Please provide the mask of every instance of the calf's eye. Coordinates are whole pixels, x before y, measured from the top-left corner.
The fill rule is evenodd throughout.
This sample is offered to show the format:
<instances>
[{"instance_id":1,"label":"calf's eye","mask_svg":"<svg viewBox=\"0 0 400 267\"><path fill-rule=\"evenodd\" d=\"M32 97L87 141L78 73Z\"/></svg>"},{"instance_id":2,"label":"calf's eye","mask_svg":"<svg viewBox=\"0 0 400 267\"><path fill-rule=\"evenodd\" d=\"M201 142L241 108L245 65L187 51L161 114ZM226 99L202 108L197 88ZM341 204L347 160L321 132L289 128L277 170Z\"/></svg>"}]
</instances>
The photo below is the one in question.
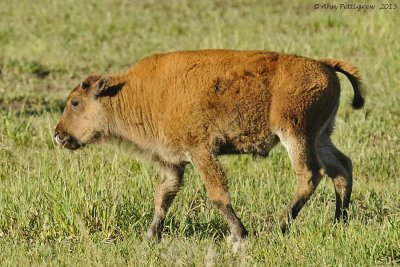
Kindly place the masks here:
<instances>
[{"instance_id":1,"label":"calf's eye","mask_svg":"<svg viewBox=\"0 0 400 267\"><path fill-rule=\"evenodd\" d=\"M76 100L72 100L71 102L71 106L73 107L77 107L80 103L80 101L75 99Z\"/></svg>"}]
</instances>

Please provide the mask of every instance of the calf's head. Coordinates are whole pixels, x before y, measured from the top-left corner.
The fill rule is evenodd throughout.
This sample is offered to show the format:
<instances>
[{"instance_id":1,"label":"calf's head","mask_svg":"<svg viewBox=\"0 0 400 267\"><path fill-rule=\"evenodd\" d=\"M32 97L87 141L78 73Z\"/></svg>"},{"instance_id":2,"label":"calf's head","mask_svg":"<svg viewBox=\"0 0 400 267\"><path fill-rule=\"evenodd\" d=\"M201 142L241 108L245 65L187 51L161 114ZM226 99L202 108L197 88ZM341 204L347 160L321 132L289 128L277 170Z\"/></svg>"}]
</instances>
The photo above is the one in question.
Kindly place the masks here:
<instances>
[{"instance_id":1,"label":"calf's head","mask_svg":"<svg viewBox=\"0 0 400 267\"><path fill-rule=\"evenodd\" d=\"M108 83L109 79L101 76L89 76L76 87L72 90L67 99L67 102L61 118L55 130L54 137L57 144L72 150L77 149L86 144L92 143L102 138L108 126L107 114L103 98L107 89L109 89Z\"/></svg>"}]
</instances>

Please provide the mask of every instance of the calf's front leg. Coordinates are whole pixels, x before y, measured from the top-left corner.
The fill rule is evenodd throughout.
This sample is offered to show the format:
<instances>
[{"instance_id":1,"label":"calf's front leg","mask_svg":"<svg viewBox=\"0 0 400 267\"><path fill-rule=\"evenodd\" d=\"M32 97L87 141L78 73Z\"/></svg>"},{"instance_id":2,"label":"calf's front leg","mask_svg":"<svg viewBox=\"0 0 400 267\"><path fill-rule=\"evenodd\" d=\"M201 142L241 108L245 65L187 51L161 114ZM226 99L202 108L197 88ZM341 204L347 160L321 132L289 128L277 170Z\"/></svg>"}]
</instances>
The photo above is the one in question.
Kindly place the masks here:
<instances>
[{"instance_id":1,"label":"calf's front leg","mask_svg":"<svg viewBox=\"0 0 400 267\"><path fill-rule=\"evenodd\" d=\"M182 184L184 172L184 166L160 166L160 170L159 179L158 183L156 187L154 200L155 206L154 216L151 224L147 232L147 239L155 239L159 240L161 238L162 230L163 230L165 217L170 206L177 193L178 193Z\"/></svg>"},{"instance_id":2,"label":"calf's front leg","mask_svg":"<svg viewBox=\"0 0 400 267\"><path fill-rule=\"evenodd\" d=\"M237 242L246 237L248 233L240 220L237 216L231 204L230 199L227 180L219 163L215 155L205 152L205 153L193 155L192 160L197 170L199 171L206 188L208 196L211 201L220 211L227 221L230 229L231 235L230 241Z\"/></svg>"}]
</instances>

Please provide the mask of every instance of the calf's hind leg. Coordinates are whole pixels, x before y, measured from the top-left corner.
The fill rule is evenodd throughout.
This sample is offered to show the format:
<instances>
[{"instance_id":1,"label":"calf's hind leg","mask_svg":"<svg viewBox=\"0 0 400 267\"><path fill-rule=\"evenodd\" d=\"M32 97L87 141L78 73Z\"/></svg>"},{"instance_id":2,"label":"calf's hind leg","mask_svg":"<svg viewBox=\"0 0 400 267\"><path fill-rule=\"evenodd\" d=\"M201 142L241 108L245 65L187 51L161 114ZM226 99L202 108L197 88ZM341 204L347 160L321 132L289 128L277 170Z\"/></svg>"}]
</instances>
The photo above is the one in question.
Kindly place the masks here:
<instances>
[{"instance_id":1,"label":"calf's hind leg","mask_svg":"<svg viewBox=\"0 0 400 267\"><path fill-rule=\"evenodd\" d=\"M348 209L349 207L352 189L352 164L351 160L334 146L330 139L330 137L325 135L321 140L318 148L321 159L324 165L325 165L326 173L332 180L334 184L335 190L336 200L335 221L342 219L347 223L348 217Z\"/></svg>"},{"instance_id":2,"label":"calf's hind leg","mask_svg":"<svg viewBox=\"0 0 400 267\"><path fill-rule=\"evenodd\" d=\"M160 171L159 180L155 192L155 199L154 197L155 208L153 220L147 232L147 237L150 239L156 238L160 240L162 231L164 224L165 217L170 206L177 193L179 192L182 183L184 172L184 166L160 166Z\"/></svg>"},{"instance_id":3,"label":"calf's hind leg","mask_svg":"<svg viewBox=\"0 0 400 267\"><path fill-rule=\"evenodd\" d=\"M323 173L322 163L321 163L317 153L315 141L307 139L307 137L279 136L288 153L295 171L297 180L296 191L287 209L283 215L280 224L281 230L284 234L286 232L291 221L295 219L303 206L309 199L317 187L322 177Z\"/></svg>"}]
</instances>

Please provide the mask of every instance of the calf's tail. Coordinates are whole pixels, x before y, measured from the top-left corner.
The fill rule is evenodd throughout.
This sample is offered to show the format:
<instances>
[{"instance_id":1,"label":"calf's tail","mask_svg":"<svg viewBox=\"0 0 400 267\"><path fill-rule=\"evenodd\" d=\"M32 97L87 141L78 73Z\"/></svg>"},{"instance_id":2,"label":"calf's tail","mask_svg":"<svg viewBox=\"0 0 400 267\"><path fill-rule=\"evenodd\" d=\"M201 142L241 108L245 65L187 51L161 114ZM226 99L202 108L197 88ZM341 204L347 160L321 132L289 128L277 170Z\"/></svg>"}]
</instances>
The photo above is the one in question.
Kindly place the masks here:
<instances>
[{"instance_id":1,"label":"calf's tail","mask_svg":"<svg viewBox=\"0 0 400 267\"><path fill-rule=\"evenodd\" d=\"M351 104L354 109L361 109L363 106L365 101L363 95L363 91L361 88L361 78L359 74L358 69L354 66L347 62L335 59L323 59L319 61L329 66L335 71L343 73L349 80L351 82L354 92L354 96Z\"/></svg>"}]
</instances>

